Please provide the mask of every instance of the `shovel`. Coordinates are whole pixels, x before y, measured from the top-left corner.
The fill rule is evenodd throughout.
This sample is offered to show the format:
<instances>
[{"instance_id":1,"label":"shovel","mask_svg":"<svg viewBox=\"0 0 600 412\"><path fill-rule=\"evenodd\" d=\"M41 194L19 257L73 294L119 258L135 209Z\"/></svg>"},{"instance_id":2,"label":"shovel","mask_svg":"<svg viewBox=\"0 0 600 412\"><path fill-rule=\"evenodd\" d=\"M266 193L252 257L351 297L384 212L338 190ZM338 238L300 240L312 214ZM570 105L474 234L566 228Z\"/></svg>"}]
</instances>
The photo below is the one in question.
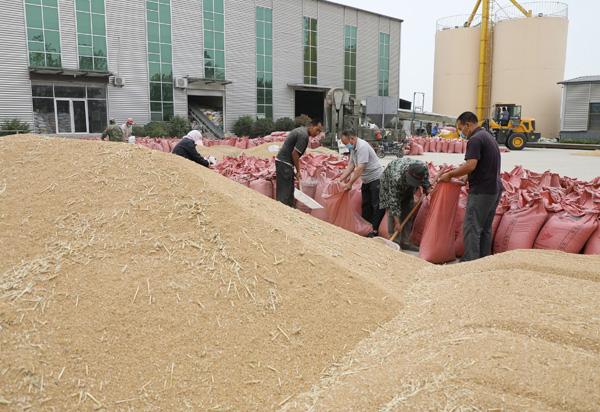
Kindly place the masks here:
<instances>
[{"instance_id":1,"label":"shovel","mask_svg":"<svg viewBox=\"0 0 600 412\"><path fill-rule=\"evenodd\" d=\"M399 230L395 231L389 240L382 237L375 237L374 239L383 244L397 251L400 251L400 246L395 242L394 242L398 235L400 234L404 227L416 212L421 204L425 196L422 196L405 219L401 223Z\"/></svg>"},{"instance_id":2,"label":"shovel","mask_svg":"<svg viewBox=\"0 0 600 412\"><path fill-rule=\"evenodd\" d=\"M313 210L318 209L323 209L323 206L321 205L309 196L297 188L295 188L294 191L294 198L302 203L309 208Z\"/></svg>"}]
</instances>

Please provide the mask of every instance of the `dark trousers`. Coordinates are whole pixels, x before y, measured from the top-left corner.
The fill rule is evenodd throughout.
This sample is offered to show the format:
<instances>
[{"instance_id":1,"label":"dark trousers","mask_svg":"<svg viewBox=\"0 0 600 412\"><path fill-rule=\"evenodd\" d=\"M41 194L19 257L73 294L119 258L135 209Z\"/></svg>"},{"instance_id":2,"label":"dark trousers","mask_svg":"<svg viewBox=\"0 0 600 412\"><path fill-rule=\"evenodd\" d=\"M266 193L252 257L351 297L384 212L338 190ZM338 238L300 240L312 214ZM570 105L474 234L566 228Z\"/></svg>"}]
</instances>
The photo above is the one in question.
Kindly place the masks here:
<instances>
[{"instance_id":1,"label":"dark trousers","mask_svg":"<svg viewBox=\"0 0 600 412\"><path fill-rule=\"evenodd\" d=\"M401 211L401 216L399 216L400 222L403 222L413 209L414 205L414 192L409 192L411 193L405 195L400 201ZM410 243L410 237L414 220L416 213L404 226L401 234L395 238L395 242L401 245L408 244ZM395 225L394 216L388 213L388 231L391 236L395 231Z\"/></svg>"},{"instance_id":2,"label":"dark trousers","mask_svg":"<svg viewBox=\"0 0 600 412\"><path fill-rule=\"evenodd\" d=\"M463 229L464 229L464 239L465 253L460 261L468 261L475 260L490 255L492 246L492 226L495 212L502 193L497 194L469 194L467 204Z\"/></svg>"},{"instance_id":3,"label":"dark trousers","mask_svg":"<svg viewBox=\"0 0 600 412\"><path fill-rule=\"evenodd\" d=\"M385 209L379 209L380 180L378 178L377 180L361 186L362 200L362 217L373 225L373 231L377 231L382 221L385 214Z\"/></svg>"},{"instance_id":4,"label":"dark trousers","mask_svg":"<svg viewBox=\"0 0 600 412\"><path fill-rule=\"evenodd\" d=\"M276 161L276 200L291 207L294 207L294 168L291 166L282 162Z\"/></svg>"}]
</instances>

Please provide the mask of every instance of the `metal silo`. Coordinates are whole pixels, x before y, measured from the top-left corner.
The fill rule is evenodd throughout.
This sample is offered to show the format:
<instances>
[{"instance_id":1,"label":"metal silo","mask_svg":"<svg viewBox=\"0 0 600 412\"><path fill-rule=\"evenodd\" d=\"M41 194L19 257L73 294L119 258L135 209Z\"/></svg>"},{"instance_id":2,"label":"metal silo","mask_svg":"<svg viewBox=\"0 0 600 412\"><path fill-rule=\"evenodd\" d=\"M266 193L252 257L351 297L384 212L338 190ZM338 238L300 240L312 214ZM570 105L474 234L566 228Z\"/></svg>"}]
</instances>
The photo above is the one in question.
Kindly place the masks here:
<instances>
[{"instance_id":1,"label":"metal silo","mask_svg":"<svg viewBox=\"0 0 600 412\"><path fill-rule=\"evenodd\" d=\"M479 56L480 26L470 27L463 27L464 22L468 19L468 16L453 16L438 20L437 25L435 51L433 98L433 112L448 115L457 115L467 110L474 111L477 103L477 90L479 63Z\"/></svg>"},{"instance_id":2,"label":"metal silo","mask_svg":"<svg viewBox=\"0 0 600 412\"><path fill-rule=\"evenodd\" d=\"M525 17L520 11L513 7L498 10L495 16L492 67L492 85L491 104L512 103L522 105L522 116L536 119L536 129L545 137L558 137L560 127L561 88L556 84L564 79L568 25L568 5L558 2L523 3L524 8L532 11L532 17Z\"/></svg>"}]
</instances>

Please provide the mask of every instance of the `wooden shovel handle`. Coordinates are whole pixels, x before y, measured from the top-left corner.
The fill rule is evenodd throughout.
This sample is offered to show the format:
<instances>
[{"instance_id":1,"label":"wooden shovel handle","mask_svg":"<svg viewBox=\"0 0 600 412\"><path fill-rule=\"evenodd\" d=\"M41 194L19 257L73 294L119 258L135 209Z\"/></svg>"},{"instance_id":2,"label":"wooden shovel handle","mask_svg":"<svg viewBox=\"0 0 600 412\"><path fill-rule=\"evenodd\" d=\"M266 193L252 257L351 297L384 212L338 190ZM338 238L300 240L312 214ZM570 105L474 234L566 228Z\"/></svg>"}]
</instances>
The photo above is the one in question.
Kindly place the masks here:
<instances>
[{"instance_id":1,"label":"wooden shovel handle","mask_svg":"<svg viewBox=\"0 0 600 412\"><path fill-rule=\"evenodd\" d=\"M408 215L401 223L400 229L394 232L394 234L390 237L389 241L394 241L401 232L407 223L412 217L416 212L421 204L425 196L421 196L419 200L415 205Z\"/></svg>"}]
</instances>

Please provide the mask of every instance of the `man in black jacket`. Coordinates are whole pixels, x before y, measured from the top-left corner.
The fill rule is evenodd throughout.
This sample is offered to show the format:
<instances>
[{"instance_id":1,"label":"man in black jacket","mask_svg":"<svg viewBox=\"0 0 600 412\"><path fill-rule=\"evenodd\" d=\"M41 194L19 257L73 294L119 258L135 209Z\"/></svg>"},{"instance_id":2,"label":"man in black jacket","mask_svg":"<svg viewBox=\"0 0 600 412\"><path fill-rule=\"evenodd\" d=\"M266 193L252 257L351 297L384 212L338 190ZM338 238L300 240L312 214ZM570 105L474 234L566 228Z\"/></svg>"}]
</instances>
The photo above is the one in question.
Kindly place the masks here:
<instances>
[{"instance_id":1,"label":"man in black jacket","mask_svg":"<svg viewBox=\"0 0 600 412\"><path fill-rule=\"evenodd\" d=\"M498 145L494 137L486 130L480 126L476 115L471 112L465 112L458 117L457 124L458 128L468 139L465 163L459 167L442 175L439 180L445 182L468 175L469 191L464 223L464 236L465 252L461 261L470 261L485 257L491 254L492 244L492 225L496 209L501 197L503 188L500 177L501 163L501 157Z\"/></svg>"},{"instance_id":2,"label":"man in black jacket","mask_svg":"<svg viewBox=\"0 0 600 412\"><path fill-rule=\"evenodd\" d=\"M187 159L195 162L205 167L210 167L211 163L210 159L206 159L201 156L196 149L196 145L202 141L202 134L196 130L192 130L173 148L172 153L178 155Z\"/></svg>"}]
</instances>

